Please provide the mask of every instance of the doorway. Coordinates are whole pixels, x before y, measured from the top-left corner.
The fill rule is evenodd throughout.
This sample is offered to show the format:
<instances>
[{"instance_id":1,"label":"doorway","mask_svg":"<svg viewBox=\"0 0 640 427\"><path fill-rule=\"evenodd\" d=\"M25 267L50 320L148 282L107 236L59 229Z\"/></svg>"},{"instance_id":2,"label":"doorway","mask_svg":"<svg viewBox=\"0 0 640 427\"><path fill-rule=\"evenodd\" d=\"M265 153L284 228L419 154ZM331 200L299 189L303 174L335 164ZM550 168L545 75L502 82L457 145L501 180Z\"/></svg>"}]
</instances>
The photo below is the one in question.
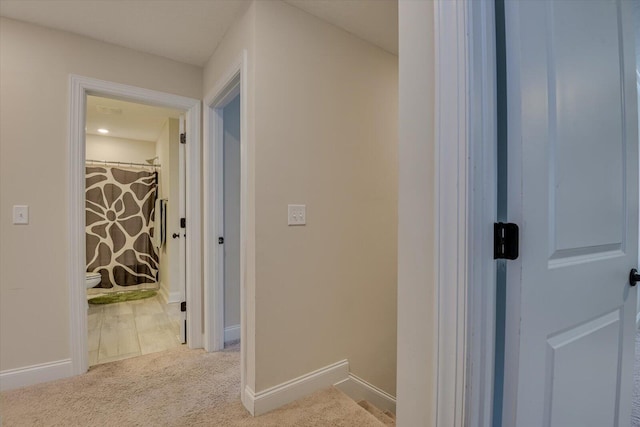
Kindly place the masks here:
<instances>
[{"instance_id":1,"label":"doorway","mask_svg":"<svg viewBox=\"0 0 640 427\"><path fill-rule=\"evenodd\" d=\"M224 294L224 347L240 342L240 203L241 167L240 132L240 98L239 93L226 105L222 108L223 124L223 139L222 143L223 159L222 183L223 188L222 227L223 232L221 245L222 245L222 271Z\"/></svg>"},{"instance_id":2,"label":"doorway","mask_svg":"<svg viewBox=\"0 0 640 427\"><path fill-rule=\"evenodd\" d=\"M184 271L185 297L182 305L190 308L186 315L186 337L189 348L200 348L202 344L201 274L200 223L200 172L199 159L200 101L194 99L73 75L70 78L70 124L69 161L70 165L69 180L69 259L70 283L71 364L73 373L80 374L87 371L89 363L86 275L86 233L85 216L86 164L85 137L87 102L88 96L94 96L183 111L185 116L184 137L179 137L184 143L184 162L187 173L185 177L184 208L185 227L181 232L184 237L185 255Z\"/></svg>"},{"instance_id":3,"label":"doorway","mask_svg":"<svg viewBox=\"0 0 640 427\"><path fill-rule=\"evenodd\" d=\"M185 313L180 310L185 297L185 240L179 218L184 217L185 199L185 184L184 146L180 144L180 134L184 127L184 111L95 96L87 96L85 145L86 161L85 199L86 219L86 277L97 277L87 281L89 366L174 348L186 342Z\"/></svg>"},{"instance_id":4,"label":"doorway","mask_svg":"<svg viewBox=\"0 0 640 427\"><path fill-rule=\"evenodd\" d=\"M240 71L236 69L205 102L208 106L206 119L205 170L205 234L208 238L205 242L205 278L213 292L206 296L205 300L211 307L206 311L213 314L209 321L206 317L204 321L212 327L206 337L205 348L209 351L223 350L225 343L240 340L242 344L244 264L244 224L246 172L246 151L242 132L244 120L240 81Z\"/></svg>"},{"instance_id":5,"label":"doorway","mask_svg":"<svg viewBox=\"0 0 640 427\"><path fill-rule=\"evenodd\" d=\"M205 331L204 346L207 351L220 351L239 338L241 391L241 399L247 408L251 399L246 390L246 380L249 374L247 360L252 356L254 333L253 323L248 324L246 305L247 297L247 248L253 241L246 231L249 213L248 180L248 158L251 152L247 130L247 51L243 52L216 83L213 90L205 98L203 159L204 207L204 285L205 324L209 326ZM225 303L232 304L233 308L225 308ZM236 290L226 289L227 283ZM225 269L228 276L225 283Z\"/></svg>"}]
</instances>

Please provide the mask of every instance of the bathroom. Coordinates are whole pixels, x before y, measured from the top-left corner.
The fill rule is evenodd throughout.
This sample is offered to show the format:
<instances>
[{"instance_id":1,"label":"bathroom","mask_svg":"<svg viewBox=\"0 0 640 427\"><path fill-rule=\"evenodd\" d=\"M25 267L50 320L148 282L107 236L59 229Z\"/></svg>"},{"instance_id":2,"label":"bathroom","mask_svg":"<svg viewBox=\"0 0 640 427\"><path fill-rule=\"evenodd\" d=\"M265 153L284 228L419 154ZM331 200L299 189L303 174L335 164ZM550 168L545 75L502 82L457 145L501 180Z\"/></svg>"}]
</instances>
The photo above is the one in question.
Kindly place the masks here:
<instances>
[{"instance_id":1,"label":"bathroom","mask_svg":"<svg viewBox=\"0 0 640 427\"><path fill-rule=\"evenodd\" d=\"M184 341L184 314L179 307L184 298L184 238L180 229L180 216L184 209L184 157L180 152L180 111L88 95L86 115L86 176L85 199L86 227L86 273L87 281L89 366L179 347Z\"/></svg>"}]
</instances>

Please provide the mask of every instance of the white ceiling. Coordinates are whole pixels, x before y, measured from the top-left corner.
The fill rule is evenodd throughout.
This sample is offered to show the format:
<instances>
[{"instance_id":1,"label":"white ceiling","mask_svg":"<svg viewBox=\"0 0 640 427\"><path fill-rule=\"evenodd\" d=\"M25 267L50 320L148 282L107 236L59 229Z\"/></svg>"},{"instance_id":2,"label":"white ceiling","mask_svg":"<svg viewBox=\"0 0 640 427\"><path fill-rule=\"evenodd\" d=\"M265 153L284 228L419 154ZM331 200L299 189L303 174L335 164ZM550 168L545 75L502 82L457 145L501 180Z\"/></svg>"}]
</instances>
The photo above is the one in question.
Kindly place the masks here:
<instances>
[{"instance_id":1,"label":"white ceiling","mask_svg":"<svg viewBox=\"0 0 640 427\"><path fill-rule=\"evenodd\" d=\"M146 52L194 65L203 66L211 56L230 26L248 7L251 0L58 0L0 0L0 15L56 29L67 31L140 51ZM397 54L398 36L398 23L397 0L286 0L287 2L352 33L390 52Z\"/></svg>"},{"instance_id":2,"label":"white ceiling","mask_svg":"<svg viewBox=\"0 0 640 427\"><path fill-rule=\"evenodd\" d=\"M180 118L181 111L118 100L87 95L86 134L100 135L96 129L103 128L109 130L109 134L105 136L145 141L157 141L161 133L164 124L168 118Z\"/></svg>"}]
</instances>

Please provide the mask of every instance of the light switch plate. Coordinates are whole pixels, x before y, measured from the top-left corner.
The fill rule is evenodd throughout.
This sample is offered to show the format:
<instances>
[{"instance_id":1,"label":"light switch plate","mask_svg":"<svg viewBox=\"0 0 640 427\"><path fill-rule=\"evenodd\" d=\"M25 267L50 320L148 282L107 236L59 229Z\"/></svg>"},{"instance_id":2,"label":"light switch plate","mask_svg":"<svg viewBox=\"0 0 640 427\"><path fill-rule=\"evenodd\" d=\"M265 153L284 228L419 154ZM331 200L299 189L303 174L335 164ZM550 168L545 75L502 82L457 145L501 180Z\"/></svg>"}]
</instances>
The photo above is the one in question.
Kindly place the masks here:
<instances>
[{"instance_id":1,"label":"light switch plate","mask_svg":"<svg viewBox=\"0 0 640 427\"><path fill-rule=\"evenodd\" d=\"M25 205L13 205L13 224L25 225L29 223L29 207Z\"/></svg>"},{"instance_id":2,"label":"light switch plate","mask_svg":"<svg viewBox=\"0 0 640 427\"><path fill-rule=\"evenodd\" d=\"M306 225L306 205L300 205L288 204L288 225L292 226L293 225Z\"/></svg>"}]
</instances>

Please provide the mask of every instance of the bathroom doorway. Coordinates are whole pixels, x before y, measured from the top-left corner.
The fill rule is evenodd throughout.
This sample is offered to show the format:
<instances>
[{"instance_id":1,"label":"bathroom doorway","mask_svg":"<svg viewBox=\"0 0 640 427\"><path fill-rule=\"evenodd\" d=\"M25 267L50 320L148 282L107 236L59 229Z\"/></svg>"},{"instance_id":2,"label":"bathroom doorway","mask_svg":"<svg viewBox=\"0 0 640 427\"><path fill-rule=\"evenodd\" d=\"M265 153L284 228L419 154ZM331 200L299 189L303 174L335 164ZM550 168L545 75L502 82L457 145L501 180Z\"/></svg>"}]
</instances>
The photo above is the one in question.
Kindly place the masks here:
<instances>
[{"instance_id":1,"label":"bathroom doorway","mask_svg":"<svg viewBox=\"0 0 640 427\"><path fill-rule=\"evenodd\" d=\"M185 177L185 228L180 227L185 238L185 298L181 304L181 310L189 308L185 313L187 344L189 348L201 348L203 344L203 329L202 316L207 314L207 306L203 314L202 300L203 290L201 278L202 272L202 256L200 164L201 150L200 134L201 124L201 100L133 86L75 75L69 75L69 167L68 193L69 231L68 240L70 281L69 279L71 373L75 375L87 372L89 365L87 303L85 202L86 168L85 144L87 99L90 95L183 111L185 119L184 134L180 134L180 144L184 151Z\"/></svg>"},{"instance_id":2,"label":"bathroom doorway","mask_svg":"<svg viewBox=\"0 0 640 427\"><path fill-rule=\"evenodd\" d=\"M85 198L86 220L86 276L95 278L87 283L88 313L88 345L90 366L177 347L186 341L185 312L181 311L181 304L185 299L185 234L180 220L185 216L185 162L184 147L180 142L180 135L184 132L183 111L98 96L87 96L85 149L86 163Z\"/></svg>"}]
</instances>

